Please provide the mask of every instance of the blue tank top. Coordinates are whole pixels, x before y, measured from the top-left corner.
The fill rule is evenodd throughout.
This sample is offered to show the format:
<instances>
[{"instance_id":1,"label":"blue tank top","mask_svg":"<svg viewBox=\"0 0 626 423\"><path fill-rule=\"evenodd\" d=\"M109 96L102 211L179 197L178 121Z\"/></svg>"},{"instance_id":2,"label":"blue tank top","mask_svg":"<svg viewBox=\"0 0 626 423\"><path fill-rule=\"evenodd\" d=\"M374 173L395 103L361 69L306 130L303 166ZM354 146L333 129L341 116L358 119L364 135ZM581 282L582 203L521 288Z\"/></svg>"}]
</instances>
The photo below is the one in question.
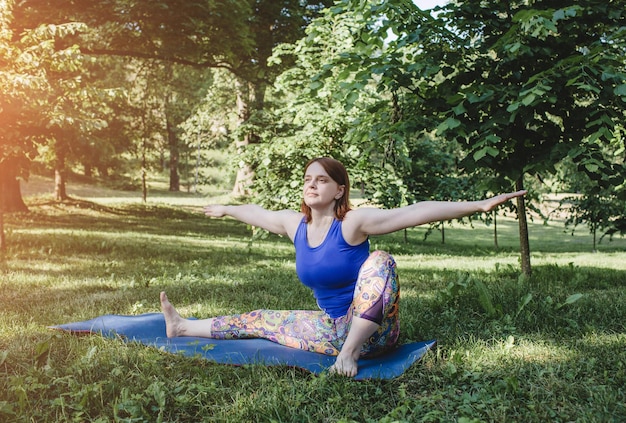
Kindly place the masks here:
<instances>
[{"instance_id":1,"label":"blue tank top","mask_svg":"<svg viewBox=\"0 0 626 423\"><path fill-rule=\"evenodd\" d=\"M301 282L312 290L317 302L318 306L332 318L337 318L346 314L352 301L359 270L369 255L369 239L354 247L344 240L341 221L334 219L324 241L318 246L313 248L309 246L307 239L307 225L303 219L300 223L294 238L294 244L296 252L296 271Z\"/></svg>"}]
</instances>

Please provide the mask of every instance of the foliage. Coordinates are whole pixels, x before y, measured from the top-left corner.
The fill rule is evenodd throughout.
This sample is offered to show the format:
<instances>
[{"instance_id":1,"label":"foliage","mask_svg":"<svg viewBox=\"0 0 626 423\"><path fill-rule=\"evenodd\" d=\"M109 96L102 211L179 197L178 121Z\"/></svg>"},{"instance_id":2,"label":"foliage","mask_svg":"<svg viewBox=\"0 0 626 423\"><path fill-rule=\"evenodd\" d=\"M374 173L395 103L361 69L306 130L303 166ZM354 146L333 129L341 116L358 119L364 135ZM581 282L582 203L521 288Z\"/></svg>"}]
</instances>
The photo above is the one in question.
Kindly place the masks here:
<instances>
[{"instance_id":1,"label":"foliage","mask_svg":"<svg viewBox=\"0 0 626 423\"><path fill-rule=\"evenodd\" d=\"M257 176L254 187L260 201L270 207L298 206L299 198L292 189L300 184L303 163L316 156L329 155L341 160L347 165L354 187L359 189L371 202L388 207L404 205L420 199L453 194L451 190L436 194L431 188L439 183L438 177L449 169L446 160L453 167L452 148L440 144L406 116L407 111L400 109L396 94L383 92L365 78L367 69L360 72L359 66L346 59L355 51L362 52L363 56L379 57L382 46L379 38L367 35L368 27L371 23L355 13L336 13L342 8L334 7L325 10L306 30L307 36L291 45L283 44L276 49L271 62L275 64L293 60L294 66L281 74L277 80L274 95L281 106L262 137L266 142L261 144L245 157L255 169ZM427 159L429 153L435 161L428 164Z\"/></svg>"},{"instance_id":2,"label":"foliage","mask_svg":"<svg viewBox=\"0 0 626 423\"><path fill-rule=\"evenodd\" d=\"M618 3L609 5L603 2L590 1L554 9L550 2L534 2L531 7L521 3L510 3L488 8L470 0L457 7L451 6L441 15L450 21L461 36L454 40L458 47L448 63L460 63L459 68L450 74L436 91L448 101L447 119L438 129L457 138L469 146L467 165L473 163L495 169L499 175L515 180L522 172L537 173L554 172L554 164L569 155L589 173L602 172L609 178L615 177L605 161L596 168L589 166L597 160L595 151L613 140L616 124L622 120L623 100L619 93L624 82L623 41L622 31L623 9Z\"/></svg>"},{"instance_id":3,"label":"foliage","mask_svg":"<svg viewBox=\"0 0 626 423\"><path fill-rule=\"evenodd\" d=\"M158 291L165 289L184 314L197 317L243 311L261 306L276 308L315 308L315 303L308 290L295 281L292 245L278 236L249 243L250 229L232 220L208 220L194 210L155 204L102 205L85 201L59 205L33 199L30 214L14 215L8 221L10 242L2 267L0 310L0 417L1 421L333 421L342 422L443 421L618 421L626 418L626 359L624 269L625 240L599 246L601 253L584 254L587 237L564 235L559 227L537 225L532 228L539 262L531 278L520 276L516 257L512 254L514 235L502 240L503 249L492 251L485 228L452 227L449 245L421 241L423 229L409 230L410 246L398 241L397 234L372 239L376 246L395 253L402 285L401 320L402 342L436 338L439 346L395 380L358 382L328 375L313 376L293 368L252 366L232 367L165 353L121 340L67 336L47 330L48 325L92 318L101 314L136 314L158 311ZM501 222L510 235L516 222Z\"/></svg>"},{"instance_id":4,"label":"foliage","mask_svg":"<svg viewBox=\"0 0 626 423\"><path fill-rule=\"evenodd\" d=\"M572 214L566 221L566 226L572 225L575 229L579 224L585 223L594 237L593 249L595 250L596 246L596 233L599 231L606 231L605 234L613 234L620 230L615 227L615 216L624 216L626 211L623 202L617 202L614 196L610 195L585 194L581 197L574 196L565 198L564 201L572 203L568 211Z\"/></svg>"},{"instance_id":5,"label":"foliage","mask_svg":"<svg viewBox=\"0 0 626 423\"><path fill-rule=\"evenodd\" d=\"M167 146L172 190L179 189L179 178L189 152L187 148L192 141L179 139L182 135L177 126L193 114L196 107L190 95L197 95L205 101L202 89L190 89L194 83L204 84L207 69L224 69L235 76L233 84L225 89L233 93L241 87L252 88L238 92L239 118L246 123L253 111L263 111L265 85L283 67L267 68L267 59L276 43L298 39L306 25L327 2L292 0L281 2L259 0L241 1L224 0L196 1L164 0L147 4L124 0L106 2L26 1L16 3L2 19L15 43L15 34L44 33L49 37L45 50L32 48L29 52L43 72L47 70L51 92L37 106L36 112L49 107L57 115L44 117L54 123L46 132L37 153L33 145L28 151L15 142L15 148L22 155L38 156L39 161L63 174L66 167L82 164L88 177L94 168L105 178L111 171L141 168L140 177L145 180L153 158L157 157L163 164L163 151ZM57 62L58 69L46 65L46 55L55 55L65 59ZM58 70L69 71L57 79ZM32 98L24 91L23 98Z\"/></svg>"},{"instance_id":6,"label":"foliage","mask_svg":"<svg viewBox=\"0 0 626 423\"><path fill-rule=\"evenodd\" d=\"M70 1L25 1L20 3L19 12L16 16L17 25L26 28L45 22L52 24L60 24L70 21L83 22L89 30L72 40L86 53L97 55L102 54L149 59L168 59L191 65L195 64L207 67L232 67L237 64L237 54L249 54L252 47L246 20L251 13L250 3L228 0L212 0L208 2L169 0L147 3L122 0L109 2L89 2L79 6ZM228 14L220 14L219 10L228 10Z\"/></svg>"},{"instance_id":7,"label":"foliage","mask_svg":"<svg viewBox=\"0 0 626 423\"><path fill-rule=\"evenodd\" d=\"M273 207L298 207L297 190L305 160L318 155L333 155L347 163L355 185L368 200L389 208L427 198L458 199L510 188L510 182L528 173L545 179L565 157L590 176L596 190L617 187L618 198L624 195L623 142L619 138L625 96L623 4L593 0L555 5L548 1L488 4L472 0L450 3L434 16L407 0L369 1L239 1L221 0L201 1L161 0L148 4L126 0L91 2L24 0L2 9L1 67L0 155L18 164L22 176L35 156L49 168L82 165L88 175L94 167L102 177L112 172L127 173L133 181L171 163L173 190L179 170L188 175L193 154L200 152L198 138L218 122L228 129L223 141L262 143L237 152L234 169L249 164L257 176L255 188L260 203ZM231 72L223 84L212 80L207 68ZM613 216L612 234L623 229L623 216ZM266 96L265 87L279 76L275 89Z\"/></svg>"},{"instance_id":8,"label":"foliage","mask_svg":"<svg viewBox=\"0 0 626 423\"><path fill-rule=\"evenodd\" d=\"M363 160L360 148L344 142L345 135L358 113L358 108L346 107L345 99L335 93L341 93L336 81L330 81L324 86L310 81L310 77L330 58L349 47L352 41L352 23L347 20L334 20L318 19L307 28L307 37L291 45L284 44L278 47L271 63L277 66L285 62L294 62L294 66L279 76L276 83L276 90L273 96L278 107L260 133L263 142L252 149L242 158L250 163L255 170L256 176L253 187L259 202L269 207L299 207L301 197L295 188L301 185L304 166L311 158L322 156L332 156L342 161L353 172L356 161ZM351 171L353 187L363 182Z\"/></svg>"},{"instance_id":9,"label":"foliage","mask_svg":"<svg viewBox=\"0 0 626 423\"><path fill-rule=\"evenodd\" d=\"M569 159L563 161L558 168L558 186L561 191L576 193L562 198L561 205L567 216L565 221L566 227L571 227L573 232L580 225L585 224L593 235L593 247L595 251L597 242L602 242L603 238L608 235L611 240L615 234L626 234L626 229L624 216L626 216L626 183L606 187L598 183L597 178L592 178L586 173L580 172L578 167ZM623 165L624 146L623 141L623 128L612 142L613 146L605 147L600 151L604 160L614 162L616 166ZM598 241L597 236L598 232L602 233Z\"/></svg>"},{"instance_id":10,"label":"foliage","mask_svg":"<svg viewBox=\"0 0 626 423\"><path fill-rule=\"evenodd\" d=\"M91 68L81 67L78 71L96 87L113 87L120 95L101 108L110 112L107 117L112 129L89 134L82 132L78 136L63 140L74 154L72 159L81 158L86 170L96 167L104 177L114 168L125 170L134 168L136 175L145 179L149 168L163 166L164 149L168 152L168 162L172 163L172 189L178 190L178 170L181 151L184 147L176 127L189 116L195 107L192 95L203 97L203 90L198 86L207 83L201 70L214 66L236 66L244 71L235 61L237 54L248 54L252 49L246 19L251 11L247 2L213 1L208 3L167 1L147 5L121 0L105 4L92 2L78 6L70 2L20 2L13 25L18 30L40 25L59 26L72 21L83 22L83 31L70 38L57 39L55 47L71 45L78 52L89 57L95 65ZM89 143L91 151L77 155L77 147L82 139ZM90 161L94 151L107 153L108 159ZM223 16L215 12L221 8L228 8L229 13ZM230 37L223 37L223 33L232 33ZM223 42L214 42L220 36ZM44 162L51 161L42 156Z\"/></svg>"},{"instance_id":11,"label":"foliage","mask_svg":"<svg viewBox=\"0 0 626 423\"><path fill-rule=\"evenodd\" d=\"M65 49L57 49L56 41L72 36L84 29L84 25L73 23L61 25L43 25L30 29L17 38L17 34L11 30L10 8L4 14L2 50L6 55L2 60L3 66L1 70L3 103L0 111L3 124L0 135L2 143L2 156L13 160L28 159L34 157L37 145L51 139L58 143L67 142L67 138L75 138L78 130L85 132L97 130L105 124L101 118L92 112L93 101L98 94L83 84L78 71L83 64L84 59L73 45ZM79 103L83 104L81 108L74 107Z\"/></svg>"},{"instance_id":12,"label":"foliage","mask_svg":"<svg viewBox=\"0 0 626 423\"><path fill-rule=\"evenodd\" d=\"M463 146L464 154L459 157L461 168L469 174L485 168L489 173L478 188L496 191L509 190L512 182L521 190L525 174L541 176L555 172L555 165L568 156L604 187L624 184L623 161L606 160L599 152L616 138L617 126L623 119L624 61L623 4L591 1L554 8L552 2L510 2L493 5L473 0L446 4L435 18L406 1L360 2L345 0L330 8L324 19L329 22L339 20L353 23L353 41L344 50L325 60L312 81L318 87L329 81L341 90L333 95L343 99L349 110L374 86L380 99L366 104L345 140L357 140L365 153L360 156L368 163L379 163L395 184L376 180L376 171L369 176L383 187L382 205L399 205L405 201L407 181L411 174L408 161L411 136L422 131L442 136ZM524 272L530 273L530 260L525 223L519 227ZM387 140L376 128L389 128ZM525 203L520 199L521 217L525 219ZM391 148L381 148L388 139Z\"/></svg>"},{"instance_id":13,"label":"foliage","mask_svg":"<svg viewBox=\"0 0 626 423\"><path fill-rule=\"evenodd\" d=\"M624 62L623 9L620 4L591 1L554 9L550 2L535 2L529 6L524 2L502 3L494 5L470 1L448 3L435 18L404 1L390 1L382 3L345 1L330 10L345 19L358 19L361 24L356 32L354 46L336 57L323 68L317 79L328 78L337 66L345 68L343 90L358 96L359 88L369 81L375 81L379 92L397 94L403 114L401 122L404 127L433 129L450 140L457 140L467 150L462 162L466 169L488 168L494 171L499 182L491 187L498 192L524 173L541 174L554 172L554 165L567 156L573 158L583 169L608 185L621 185L624 171L596 153L615 138L617 124L623 119Z\"/></svg>"}]
</instances>

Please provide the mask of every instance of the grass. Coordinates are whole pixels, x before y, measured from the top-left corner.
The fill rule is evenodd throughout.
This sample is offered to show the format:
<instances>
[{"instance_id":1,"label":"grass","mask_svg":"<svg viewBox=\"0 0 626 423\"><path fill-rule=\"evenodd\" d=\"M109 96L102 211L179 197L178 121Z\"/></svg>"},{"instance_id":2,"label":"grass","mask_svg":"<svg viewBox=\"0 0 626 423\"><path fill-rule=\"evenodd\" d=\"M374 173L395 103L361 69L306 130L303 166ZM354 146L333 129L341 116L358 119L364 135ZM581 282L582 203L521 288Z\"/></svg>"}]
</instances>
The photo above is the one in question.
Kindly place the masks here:
<instances>
[{"instance_id":1,"label":"grass","mask_svg":"<svg viewBox=\"0 0 626 423\"><path fill-rule=\"evenodd\" d=\"M626 239L600 243L597 253L591 252L591 238L582 231L572 236L558 224L530 224L533 275L529 279L519 275L516 223L505 218L498 222L500 248L493 248L492 230L475 221L473 228L456 224L446 228L446 245L441 243L436 233L424 240L424 229L409 229L407 244L402 233L371 239L373 247L388 250L396 256L402 288L401 342L437 338L438 347L396 380L359 382L330 375L314 376L294 368L249 366L231 367L159 352L150 348L97 337L66 336L46 329L50 325L91 318L103 314L137 314L158 311L158 291L165 290L184 315L201 317L260 308L315 308L311 294L295 280L293 248L287 239L271 236L251 241L251 229L230 219L210 220L199 214L197 196L162 196L159 203L139 204L110 196L95 203L82 201L58 205L41 196L28 199L32 213L6 216L8 248L0 264L0 422L52 421L361 422L513 422L616 422L626 420Z\"/></svg>"}]
</instances>

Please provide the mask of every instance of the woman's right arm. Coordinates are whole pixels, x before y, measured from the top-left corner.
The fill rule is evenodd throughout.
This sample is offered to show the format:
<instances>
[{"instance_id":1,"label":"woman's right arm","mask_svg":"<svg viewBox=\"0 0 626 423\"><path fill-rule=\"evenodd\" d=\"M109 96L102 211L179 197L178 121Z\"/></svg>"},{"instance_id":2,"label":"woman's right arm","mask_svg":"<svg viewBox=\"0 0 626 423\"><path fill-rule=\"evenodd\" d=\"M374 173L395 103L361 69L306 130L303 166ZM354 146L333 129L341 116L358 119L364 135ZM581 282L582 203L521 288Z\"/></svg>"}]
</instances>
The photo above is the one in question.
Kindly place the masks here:
<instances>
[{"instance_id":1,"label":"woman's right arm","mask_svg":"<svg viewBox=\"0 0 626 423\"><path fill-rule=\"evenodd\" d=\"M247 204L243 205L208 205L204 207L204 212L206 216L219 218L220 217L229 216L247 224L265 229L267 231L281 235L288 235L292 240L297 227L302 217L301 213L290 210L271 211L254 204Z\"/></svg>"}]
</instances>

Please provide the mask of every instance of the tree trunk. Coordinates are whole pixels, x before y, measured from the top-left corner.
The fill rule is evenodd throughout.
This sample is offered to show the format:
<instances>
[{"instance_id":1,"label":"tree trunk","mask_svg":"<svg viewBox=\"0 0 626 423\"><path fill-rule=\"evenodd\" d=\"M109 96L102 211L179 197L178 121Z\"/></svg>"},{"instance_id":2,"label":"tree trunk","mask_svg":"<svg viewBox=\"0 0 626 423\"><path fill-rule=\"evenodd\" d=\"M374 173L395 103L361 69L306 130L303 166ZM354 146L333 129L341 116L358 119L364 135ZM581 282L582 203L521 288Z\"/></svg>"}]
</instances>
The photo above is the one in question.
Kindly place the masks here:
<instances>
[{"instance_id":1,"label":"tree trunk","mask_svg":"<svg viewBox=\"0 0 626 423\"><path fill-rule=\"evenodd\" d=\"M4 214L1 208L0 209L0 253L6 251L6 241L4 229Z\"/></svg>"},{"instance_id":2,"label":"tree trunk","mask_svg":"<svg viewBox=\"0 0 626 423\"><path fill-rule=\"evenodd\" d=\"M595 221L592 224L593 243L593 252L594 252L598 251L596 249L597 242L596 244L597 236L597 225Z\"/></svg>"},{"instance_id":3,"label":"tree trunk","mask_svg":"<svg viewBox=\"0 0 626 423\"><path fill-rule=\"evenodd\" d=\"M65 158L65 153L62 147L57 146L55 149L56 156L54 164L54 172L55 176L54 180L55 200L58 201L64 201L68 199L66 191L66 181Z\"/></svg>"},{"instance_id":4,"label":"tree trunk","mask_svg":"<svg viewBox=\"0 0 626 423\"><path fill-rule=\"evenodd\" d=\"M238 80L237 85L237 95L238 125L242 127L250 118L253 111L259 111L263 109L264 105L264 99L266 87L265 83L261 82L254 83L246 81ZM232 193L233 196L244 196L249 194L249 187L254 178L254 171L248 164L241 164L237 172L235 183ZM248 145L260 142L259 135L251 131L246 131L242 138L236 142L237 151L239 155L243 154Z\"/></svg>"},{"instance_id":5,"label":"tree trunk","mask_svg":"<svg viewBox=\"0 0 626 423\"><path fill-rule=\"evenodd\" d=\"M527 276L531 276L530 246L529 245L528 228L526 214L525 199L523 195L517 198L520 241L521 265L523 274ZM523 178L522 174L516 182L516 190L524 190Z\"/></svg>"},{"instance_id":6,"label":"tree trunk","mask_svg":"<svg viewBox=\"0 0 626 423\"><path fill-rule=\"evenodd\" d=\"M0 253L3 253L6 249L6 241L4 229L4 215L3 208L4 190L4 186L0 178Z\"/></svg>"},{"instance_id":7,"label":"tree trunk","mask_svg":"<svg viewBox=\"0 0 626 423\"><path fill-rule=\"evenodd\" d=\"M92 165L85 162L86 163L83 163L84 172L83 173L86 178L92 178L93 174L93 167Z\"/></svg>"},{"instance_id":8,"label":"tree trunk","mask_svg":"<svg viewBox=\"0 0 626 423\"><path fill-rule=\"evenodd\" d=\"M179 155L178 139L169 119L166 116L166 128L167 132L170 157L169 164L169 191L180 192L180 176L178 171L180 154Z\"/></svg>"},{"instance_id":9,"label":"tree trunk","mask_svg":"<svg viewBox=\"0 0 626 423\"><path fill-rule=\"evenodd\" d=\"M109 175L109 168L107 167L108 166L103 164L97 167L99 176L104 179L108 179Z\"/></svg>"},{"instance_id":10,"label":"tree trunk","mask_svg":"<svg viewBox=\"0 0 626 423\"><path fill-rule=\"evenodd\" d=\"M65 172L63 169L55 168L55 201L64 201L68 199L66 191L65 176Z\"/></svg>"},{"instance_id":11,"label":"tree trunk","mask_svg":"<svg viewBox=\"0 0 626 423\"><path fill-rule=\"evenodd\" d=\"M148 192L147 185L147 158L146 154L147 146L147 126L145 113L141 115L142 131L143 131L141 145L140 153L141 165L141 175L142 197L142 201L144 204L147 203L147 196ZM146 110L148 110L147 106L144 100L144 105L146 106Z\"/></svg>"},{"instance_id":12,"label":"tree trunk","mask_svg":"<svg viewBox=\"0 0 626 423\"><path fill-rule=\"evenodd\" d=\"M142 191L142 201L144 204L147 203L147 161L146 152L147 148L145 135L142 142L141 165L141 169Z\"/></svg>"},{"instance_id":13,"label":"tree trunk","mask_svg":"<svg viewBox=\"0 0 626 423\"><path fill-rule=\"evenodd\" d=\"M18 169L16 165L7 160L0 164L0 210L6 213L11 212L26 212L28 209L24 202L22 197L20 184L17 178L18 174Z\"/></svg>"},{"instance_id":14,"label":"tree trunk","mask_svg":"<svg viewBox=\"0 0 626 423\"><path fill-rule=\"evenodd\" d=\"M496 210L493 210L493 214L494 232L494 244L496 249L499 247L498 242L497 223L497 214Z\"/></svg>"},{"instance_id":15,"label":"tree trunk","mask_svg":"<svg viewBox=\"0 0 626 423\"><path fill-rule=\"evenodd\" d=\"M194 193L198 193L199 174L200 158L201 144L200 140L200 136L198 136L197 144L196 157L195 169L194 180Z\"/></svg>"},{"instance_id":16,"label":"tree trunk","mask_svg":"<svg viewBox=\"0 0 626 423\"><path fill-rule=\"evenodd\" d=\"M445 244L445 222L443 221L440 222L441 232L441 243L444 244Z\"/></svg>"},{"instance_id":17,"label":"tree trunk","mask_svg":"<svg viewBox=\"0 0 626 423\"><path fill-rule=\"evenodd\" d=\"M22 197L20 184L17 178L18 172L18 165L6 159L4 162L0 162L0 253L6 251L6 239L4 229L4 212L24 212L28 211Z\"/></svg>"}]
</instances>

